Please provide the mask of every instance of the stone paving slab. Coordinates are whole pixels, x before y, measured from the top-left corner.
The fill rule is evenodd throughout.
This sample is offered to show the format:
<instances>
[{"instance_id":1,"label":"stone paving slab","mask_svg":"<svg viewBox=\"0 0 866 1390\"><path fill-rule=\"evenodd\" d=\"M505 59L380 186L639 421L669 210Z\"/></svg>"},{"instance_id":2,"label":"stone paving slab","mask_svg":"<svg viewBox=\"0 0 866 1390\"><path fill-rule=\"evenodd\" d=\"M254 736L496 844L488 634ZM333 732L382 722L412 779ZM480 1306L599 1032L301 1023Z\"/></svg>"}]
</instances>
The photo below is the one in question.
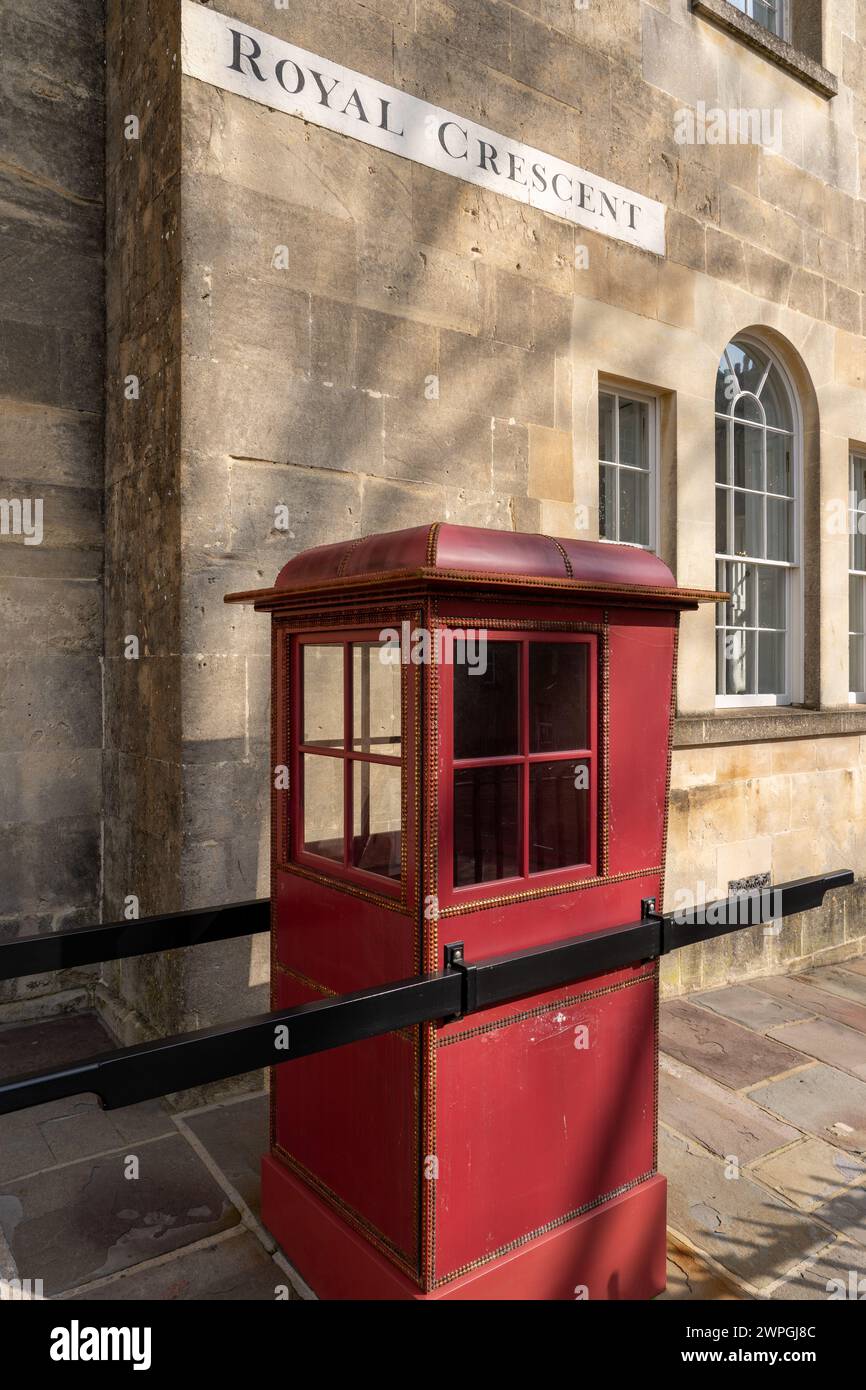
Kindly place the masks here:
<instances>
[{"instance_id":1,"label":"stone paving slab","mask_svg":"<svg viewBox=\"0 0 866 1390\"><path fill-rule=\"evenodd\" d=\"M745 985L734 985L703 993L690 995L690 1001L755 1031L764 1032L780 1024L810 1018L814 1012L796 1004L770 995Z\"/></svg>"},{"instance_id":2,"label":"stone paving slab","mask_svg":"<svg viewBox=\"0 0 866 1390\"><path fill-rule=\"evenodd\" d=\"M56 1161L36 1122L36 1110L28 1110L4 1116L0 1120L0 1182L52 1166ZM39 1108L59 1115L70 1108L68 1103L59 1103Z\"/></svg>"},{"instance_id":3,"label":"stone paving slab","mask_svg":"<svg viewBox=\"0 0 866 1390\"><path fill-rule=\"evenodd\" d=\"M768 1035L808 1055L839 1069L850 1072L866 1081L866 1035L834 1020L817 1018L768 1030Z\"/></svg>"},{"instance_id":4,"label":"stone paving slab","mask_svg":"<svg viewBox=\"0 0 866 1390\"><path fill-rule=\"evenodd\" d=\"M866 1188L860 1186L836 1197L818 1209L815 1215L849 1240L866 1246Z\"/></svg>"},{"instance_id":5,"label":"stone paving slab","mask_svg":"<svg viewBox=\"0 0 866 1390\"><path fill-rule=\"evenodd\" d=\"M751 1166L751 1171L763 1182L779 1191L786 1199L804 1210L810 1211L850 1188L852 1184L866 1177L866 1163L852 1155L821 1140L809 1137L778 1153L765 1158Z\"/></svg>"},{"instance_id":6,"label":"stone paving slab","mask_svg":"<svg viewBox=\"0 0 866 1390\"><path fill-rule=\"evenodd\" d=\"M772 1291L771 1298L778 1300L826 1299L837 1301L862 1300L866 1293L866 1249L839 1239L812 1263L792 1274Z\"/></svg>"},{"instance_id":7,"label":"stone paving slab","mask_svg":"<svg viewBox=\"0 0 866 1390\"><path fill-rule=\"evenodd\" d=\"M748 1094L750 1099L787 1121L839 1147L858 1154L866 1154L866 1082L822 1063L816 1064L785 1078L752 1089Z\"/></svg>"},{"instance_id":8,"label":"stone paving slab","mask_svg":"<svg viewBox=\"0 0 866 1390\"><path fill-rule=\"evenodd\" d=\"M174 1258L134 1269L95 1288L85 1289L71 1296L68 1301L162 1300L247 1301L275 1301L280 1291L280 1297L298 1298L288 1283L285 1272L264 1249L258 1239L246 1230L224 1239L186 1251Z\"/></svg>"},{"instance_id":9,"label":"stone paving slab","mask_svg":"<svg viewBox=\"0 0 866 1390\"><path fill-rule=\"evenodd\" d=\"M262 1092L246 1099L194 1112L183 1117L183 1121L200 1141L214 1161L253 1212L260 1216L260 1167L262 1157L269 1149L269 1104L267 1092Z\"/></svg>"},{"instance_id":10,"label":"stone paving slab","mask_svg":"<svg viewBox=\"0 0 866 1390\"><path fill-rule=\"evenodd\" d=\"M42 1278L47 1295L65 1291L215 1234L237 1223L240 1217L185 1139L178 1134L138 1146L139 1177L131 1181L124 1176L124 1154L106 1155L53 1169L5 1185L0 1200L0 1225L22 1278Z\"/></svg>"},{"instance_id":11,"label":"stone paving slab","mask_svg":"<svg viewBox=\"0 0 866 1390\"><path fill-rule=\"evenodd\" d=\"M803 1007L816 1015L831 1018L866 1034L866 1007L808 984L810 977L806 975L799 978L779 976L753 981L752 987Z\"/></svg>"},{"instance_id":12,"label":"stone paving slab","mask_svg":"<svg viewBox=\"0 0 866 1390\"><path fill-rule=\"evenodd\" d=\"M657 1296L659 1301L702 1300L741 1300L749 1297L731 1281L726 1279L703 1262L698 1255L669 1234L667 1260L667 1284L665 1292Z\"/></svg>"},{"instance_id":13,"label":"stone paving slab","mask_svg":"<svg viewBox=\"0 0 866 1390\"><path fill-rule=\"evenodd\" d=\"M174 1133L175 1128L167 1111L157 1102L146 1102L112 1112L103 1111L94 1097L82 1096L71 1100L54 1102L0 1118L0 1181L6 1181L51 1167Z\"/></svg>"},{"instance_id":14,"label":"stone paving slab","mask_svg":"<svg viewBox=\"0 0 866 1390\"><path fill-rule=\"evenodd\" d=\"M736 1090L790 1070L804 1062L801 1055L773 1040L766 1039L739 1025L681 999L674 999L662 1005L660 1012L660 1045L668 1054Z\"/></svg>"},{"instance_id":15,"label":"stone paving slab","mask_svg":"<svg viewBox=\"0 0 866 1390\"><path fill-rule=\"evenodd\" d=\"M742 1173L737 1179L725 1178L725 1163L702 1154L692 1142L680 1138L661 1126L659 1136L659 1170L668 1177L668 1223L672 1229L727 1270L761 1292L798 1264L805 1261L834 1239L833 1234L808 1215L796 1210Z\"/></svg>"},{"instance_id":16,"label":"stone paving slab","mask_svg":"<svg viewBox=\"0 0 866 1390\"><path fill-rule=\"evenodd\" d=\"M751 1101L731 1092L699 1072L661 1053L659 1079L659 1118L672 1129L699 1142L703 1147L720 1156L736 1154L744 1164L793 1142L800 1136L800 1131L769 1116Z\"/></svg>"},{"instance_id":17,"label":"stone paving slab","mask_svg":"<svg viewBox=\"0 0 866 1390\"><path fill-rule=\"evenodd\" d=\"M814 969L805 974L795 975L795 979L804 980L820 989L866 1007L866 976L860 975L843 966L826 966Z\"/></svg>"},{"instance_id":18,"label":"stone paving slab","mask_svg":"<svg viewBox=\"0 0 866 1390\"><path fill-rule=\"evenodd\" d=\"M34 1023L15 1024L0 1026L0 1077L6 1078L29 1072L67 1064L110 1049L116 1045L109 1032L93 1012L59 1016Z\"/></svg>"},{"instance_id":19,"label":"stone paving slab","mask_svg":"<svg viewBox=\"0 0 866 1390\"><path fill-rule=\"evenodd\" d=\"M54 1102L0 1118L0 1181L6 1181L53 1166L176 1132L168 1111L160 1101L150 1101L112 1112L103 1111L94 1096L85 1096ZM0 1028L0 1077L6 1078L27 1071L61 1066L111 1049L117 1045L108 1031L94 1014L83 1014Z\"/></svg>"},{"instance_id":20,"label":"stone paving slab","mask_svg":"<svg viewBox=\"0 0 866 1390\"><path fill-rule=\"evenodd\" d=\"M842 963L843 968L847 971L852 971L857 974L866 975L866 957L859 957Z\"/></svg>"}]
</instances>

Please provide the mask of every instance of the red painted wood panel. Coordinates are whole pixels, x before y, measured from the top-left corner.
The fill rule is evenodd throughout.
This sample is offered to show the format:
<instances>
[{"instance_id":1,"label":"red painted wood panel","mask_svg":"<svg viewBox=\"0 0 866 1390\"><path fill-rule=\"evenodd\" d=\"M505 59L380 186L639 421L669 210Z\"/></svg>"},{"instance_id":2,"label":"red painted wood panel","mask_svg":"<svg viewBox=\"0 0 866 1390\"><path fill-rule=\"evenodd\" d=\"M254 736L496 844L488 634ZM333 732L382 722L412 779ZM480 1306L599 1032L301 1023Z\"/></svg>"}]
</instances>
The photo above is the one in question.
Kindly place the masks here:
<instances>
[{"instance_id":1,"label":"red painted wood panel","mask_svg":"<svg viewBox=\"0 0 866 1390\"><path fill-rule=\"evenodd\" d=\"M418 1198L418 1068L415 1050L408 1033L386 1035L287 1063L273 1070L276 1144L350 1211L382 1241L413 1262L417 1254ZM323 997L280 972L276 982L276 1007L288 1007Z\"/></svg>"},{"instance_id":2,"label":"red painted wood panel","mask_svg":"<svg viewBox=\"0 0 866 1390\"><path fill-rule=\"evenodd\" d=\"M436 1278L441 1278L550 1225L574 1216L601 1197L649 1175L653 1168L655 971L604 995L590 988L583 999L573 1000L577 989L527 1001L512 1021L486 1028L478 1015L465 1020L467 1037L437 1048L437 1149L439 1172L436 1194ZM604 990L607 981L592 982Z\"/></svg>"}]
</instances>

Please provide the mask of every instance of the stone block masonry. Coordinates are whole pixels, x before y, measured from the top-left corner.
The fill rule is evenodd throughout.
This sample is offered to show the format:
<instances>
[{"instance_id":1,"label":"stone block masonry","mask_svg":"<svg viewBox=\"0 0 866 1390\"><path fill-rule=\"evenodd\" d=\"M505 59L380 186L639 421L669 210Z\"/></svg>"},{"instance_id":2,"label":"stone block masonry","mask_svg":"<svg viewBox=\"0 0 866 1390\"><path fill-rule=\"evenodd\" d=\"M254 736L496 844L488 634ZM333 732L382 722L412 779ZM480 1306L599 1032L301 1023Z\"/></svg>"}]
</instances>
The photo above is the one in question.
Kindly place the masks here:
<instances>
[{"instance_id":1,"label":"stone block masonry","mask_svg":"<svg viewBox=\"0 0 866 1390\"><path fill-rule=\"evenodd\" d=\"M0 23L3 76L0 188L0 492L3 510L0 554L0 937L97 921L100 914L102 689L102 492L104 163L103 158L103 13L97 0L73 0L61 9L7 0ZM0 1022L85 997L93 979L90 972L73 977L36 977L0 984ZM21 503L42 521L29 538L14 518Z\"/></svg>"}]
</instances>

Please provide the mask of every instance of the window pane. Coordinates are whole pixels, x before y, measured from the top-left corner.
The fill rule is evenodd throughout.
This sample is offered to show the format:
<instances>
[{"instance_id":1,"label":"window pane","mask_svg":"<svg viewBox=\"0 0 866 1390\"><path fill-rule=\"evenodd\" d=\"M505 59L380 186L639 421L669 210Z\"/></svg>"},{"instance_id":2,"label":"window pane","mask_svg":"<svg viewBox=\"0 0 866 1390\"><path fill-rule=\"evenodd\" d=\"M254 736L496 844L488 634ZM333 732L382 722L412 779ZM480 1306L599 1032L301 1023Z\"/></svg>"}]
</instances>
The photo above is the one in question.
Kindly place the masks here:
<instances>
[{"instance_id":1,"label":"window pane","mask_svg":"<svg viewBox=\"0 0 866 1390\"><path fill-rule=\"evenodd\" d=\"M530 764L530 872L534 873L588 862L590 854L589 817L590 800L588 763L565 761Z\"/></svg>"},{"instance_id":2,"label":"window pane","mask_svg":"<svg viewBox=\"0 0 866 1390\"><path fill-rule=\"evenodd\" d=\"M775 365L771 365L767 379L760 395L761 402L764 408L767 424L787 431L793 431L793 420L788 392Z\"/></svg>"},{"instance_id":3,"label":"window pane","mask_svg":"<svg viewBox=\"0 0 866 1390\"><path fill-rule=\"evenodd\" d=\"M519 767L514 765L492 767L456 769L454 776L454 882L457 887L517 876L519 872Z\"/></svg>"},{"instance_id":4,"label":"window pane","mask_svg":"<svg viewBox=\"0 0 866 1390\"><path fill-rule=\"evenodd\" d=\"M762 628L784 629L786 625L786 606L787 570L762 566L757 568L758 596L758 620Z\"/></svg>"},{"instance_id":5,"label":"window pane","mask_svg":"<svg viewBox=\"0 0 866 1390\"><path fill-rule=\"evenodd\" d=\"M858 575L851 575L849 579L849 627L851 635L849 639L849 689L856 693L866 693L866 639L863 634L866 630L866 579Z\"/></svg>"},{"instance_id":6,"label":"window pane","mask_svg":"<svg viewBox=\"0 0 866 1390\"><path fill-rule=\"evenodd\" d=\"M645 545L649 545L649 477L647 473L620 468L618 472L619 492L619 533L617 539L623 542Z\"/></svg>"},{"instance_id":7,"label":"window pane","mask_svg":"<svg viewBox=\"0 0 866 1390\"><path fill-rule=\"evenodd\" d=\"M866 605L864 605L864 596L866 596L866 582L861 576L849 576L849 632L861 634L866 633Z\"/></svg>"},{"instance_id":8,"label":"window pane","mask_svg":"<svg viewBox=\"0 0 866 1390\"><path fill-rule=\"evenodd\" d=\"M790 531L791 509L793 503L770 497L767 501L767 558L777 560L790 560L792 554Z\"/></svg>"},{"instance_id":9,"label":"window pane","mask_svg":"<svg viewBox=\"0 0 866 1390\"><path fill-rule=\"evenodd\" d=\"M715 491L716 495L716 551L723 554L729 553L727 530L728 497L729 493L727 488L716 487Z\"/></svg>"},{"instance_id":10,"label":"window pane","mask_svg":"<svg viewBox=\"0 0 866 1390\"><path fill-rule=\"evenodd\" d=\"M732 365L736 379L738 391L749 391L757 393L766 368L767 359L762 352L752 346L737 341L728 345L727 355Z\"/></svg>"},{"instance_id":11,"label":"window pane","mask_svg":"<svg viewBox=\"0 0 866 1390\"><path fill-rule=\"evenodd\" d=\"M352 645L353 711L353 748L359 751L377 753L390 756L399 756L401 743L401 666L398 653L376 643L360 643Z\"/></svg>"},{"instance_id":12,"label":"window pane","mask_svg":"<svg viewBox=\"0 0 866 1390\"><path fill-rule=\"evenodd\" d=\"M649 408L646 402L625 399L619 397L619 457L617 461L644 469L649 468Z\"/></svg>"},{"instance_id":13,"label":"window pane","mask_svg":"<svg viewBox=\"0 0 866 1390\"><path fill-rule=\"evenodd\" d=\"M766 436L767 464L767 488L768 492L792 496L792 436L775 434L768 432Z\"/></svg>"},{"instance_id":14,"label":"window pane","mask_svg":"<svg viewBox=\"0 0 866 1390\"><path fill-rule=\"evenodd\" d=\"M718 413L727 415L730 411L732 400L738 390L737 384L724 353L718 366L715 390L715 409Z\"/></svg>"},{"instance_id":15,"label":"window pane","mask_svg":"<svg viewBox=\"0 0 866 1390\"><path fill-rule=\"evenodd\" d=\"M774 6L766 3L762 0L753 0L752 15L756 22L760 24L774 34L781 34L780 18Z\"/></svg>"},{"instance_id":16,"label":"window pane","mask_svg":"<svg viewBox=\"0 0 866 1390\"><path fill-rule=\"evenodd\" d=\"M725 675L725 686L722 693L733 695L745 694L754 692L755 632L740 629L725 631L723 656Z\"/></svg>"},{"instance_id":17,"label":"window pane","mask_svg":"<svg viewBox=\"0 0 866 1390\"><path fill-rule=\"evenodd\" d=\"M401 770L399 766L354 761L353 766L353 820L352 863L360 869L392 879L399 879L401 867Z\"/></svg>"},{"instance_id":18,"label":"window pane","mask_svg":"<svg viewBox=\"0 0 866 1390\"><path fill-rule=\"evenodd\" d=\"M609 465L602 465L600 469L599 505L600 509L599 530L600 536L613 540L617 540L616 529L616 503L615 494L617 469Z\"/></svg>"},{"instance_id":19,"label":"window pane","mask_svg":"<svg viewBox=\"0 0 866 1390\"><path fill-rule=\"evenodd\" d=\"M599 461L616 462L615 445L614 418L614 397L607 393L599 392Z\"/></svg>"},{"instance_id":20,"label":"window pane","mask_svg":"<svg viewBox=\"0 0 866 1390\"><path fill-rule=\"evenodd\" d=\"M849 538L849 560L850 568L860 570L866 568L866 510L866 500L855 495L849 499L851 503L847 513L847 518Z\"/></svg>"},{"instance_id":21,"label":"window pane","mask_svg":"<svg viewBox=\"0 0 866 1390\"><path fill-rule=\"evenodd\" d=\"M302 649L303 671L303 724L302 741L308 745L343 748L344 738L343 711L343 649L341 645L303 644Z\"/></svg>"},{"instance_id":22,"label":"window pane","mask_svg":"<svg viewBox=\"0 0 866 1390\"><path fill-rule=\"evenodd\" d=\"M764 414L757 398L749 394L743 394L735 400L732 413L737 419L754 423L763 426L764 422Z\"/></svg>"},{"instance_id":23,"label":"window pane","mask_svg":"<svg viewBox=\"0 0 866 1390\"><path fill-rule=\"evenodd\" d=\"M342 758L304 754L302 760L304 819L304 848L308 851L343 863L343 773L344 763Z\"/></svg>"},{"instance_id":24,"label":"window pane","mask_svg":"<svg viewBox=\"0 0 866 1390\"><path fill-rule=\"evenodd\" d=\"M762 457L762 430L739 424L734 424L734 481L736 486L760 490L764 488Z\"/></svg>"},{"instance_id":25,"label":"window pane","mask_svg":"<svg viewBox=\"0 0 866 1390\"><path fill-rule=\"evenodd\" d=\"M529 647L530 715L530 752L538 752L588 748L588 647L586 643L530 642Z\"/></svg>"},{"instance_id":26,"label":"window pane","mask_svg":"<svg viewBox=\"0 0 866 1390\"><path fill-rule=\"evenodd\" d=\"M763 495L734 491L734 554L762 558L764 553L763 542Z\"/></svg>"},{"instance_id":27,"label":"window pane","mask_svg":"<svg viewBox=\"0 0 866 1390\"><path fill-rule=\"evenodd\" d=\"M752 566L732 561L727 567L727 574L724 586L731 594L726 606L726 622L728 626L751 626L756 626L754 571Z\"/></svg>"},{"instance_id":28,"label":"window pane","mask_svg":"<svg viewBox=\"0 0 866 1390\"><path fill-rule=\"evenodd\" d=\"M866 693L866 671L864 671L864 649L866 649L866 643L863 636L853 634L849 639L849 664L850 668L849 683L850 692L861 694Z\"/></svg>"},{"instance_id":29,"label":"window pane","mask_svg":"<svg viewBox=\"0 0 866 1390\"><path fill-rule=\"evenodd\" d=\"M460 759L510 755L519 752L518 709L519 687L519 643L488 639L487 648L487 668L484 673L465 664L456 664L453 668L454 692L454 757Z\"/></svg>"},{"instance_id":30,"label":"window pane","mask_svg":"<svg viewBox=\"0 0 866 1390\"><path fill-rule=\"evenodd\" d=\"M717 418L715 424L715 446L716 480L722 483L729 483L728 472L728 441L730 426L729 422Z\"/></svg>"},{"instance_id":31,"label":"window pane","mask_svg":"<svg viewBox=\"0 0 866 1390\"><path fill-rule=\"evenodd\" d=\"M786 682L785 677L785 633L765 632L758 633L758 694L784 694Z\"/></svg>"}]
</instances>

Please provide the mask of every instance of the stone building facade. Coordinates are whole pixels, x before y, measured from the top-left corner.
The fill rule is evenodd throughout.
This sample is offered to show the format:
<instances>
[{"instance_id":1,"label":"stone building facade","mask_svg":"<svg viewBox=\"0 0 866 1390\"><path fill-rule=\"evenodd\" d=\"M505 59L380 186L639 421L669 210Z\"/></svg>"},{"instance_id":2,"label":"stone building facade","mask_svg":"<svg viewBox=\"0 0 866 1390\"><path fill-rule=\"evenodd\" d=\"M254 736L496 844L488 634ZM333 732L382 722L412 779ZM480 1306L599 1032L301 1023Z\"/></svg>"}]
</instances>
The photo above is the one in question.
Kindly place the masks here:
<instances>
[{"instance_id":1,"label":"stone building facade","mask_svg":"<svg viewBox=\"0 0 866 1390\"><path fill-rule=\"evenodd\" d=\"M866 448L866 341L863 336L866 145L866 0L792 0L776 32L722 0L479 0L222 0L240 32L258 31L608 181L664 209L664 254L354 137L184 71L183 16L198 0L108 0L106 27L104 633L81 633L103 657L101 690L69 671L69 698L102 733L102 914L112 920L133 894L143 914L268 892L268 624L221 599L226 592L267 586L290 554L330 540L438 520L591 538L644 517L649 538L684 586L717 587L716 422L733 404L717 387L723 353L741 387L744 350L775 373L787 426L766 425L769 396L729 424L732 474L720 479L730 532L721 543L737 583L784 587L786 613L760 625L744 596L720 637L711 607L684 618L680 649L666 893L697 896L766 873L777 881L835 867L866 868L866 711L851 699L849 581L849 467ZM121 1033L191 1026L262 1006L267 964L249 941L108 971L94 990ZM664 970L670 993L856 953L866 934L858 885L776 936L758 929L671 957ZM645 491L602 504L601 483L630 459L599 457L610 412L613 450L637 418ZM779 491L742 482L742 437L761 411L765 457L787 449ZM9 822L28 826L40 778L51 777L44 742L31 751ZM3 911L26 914L64 868L48 855ZM68 636L35 617L29 637L45 662L69 660ZM32 577L65 523L48 516L44 550L20 551ZM70 906L87 916L94 902L95 873ZM67 795L87 798L89 759ZM2 395L15 402L21 362ZM256 88L245 40L243 79ZM97 414L92 394L72 408ZM75 287L83 311L98 302Z\"/></svg>"},{"instance_id":2,"label":"stone building facade","mask_svg":"<svg viewBox=\"0 0 866 1390\"><path fill-rule=\"evenodd\" d=\"M73 0L61 8L7 0L0 22L0 500L0 936L97 921L101 910L102 651L104 284L104 36L101 0ZM35 1010L34 999L50 991L52 1007L78 1007L89 998L93 978L65 980L58 994L56 978L0 985L0 1020Z\"/></svg>"}]
</instances>

